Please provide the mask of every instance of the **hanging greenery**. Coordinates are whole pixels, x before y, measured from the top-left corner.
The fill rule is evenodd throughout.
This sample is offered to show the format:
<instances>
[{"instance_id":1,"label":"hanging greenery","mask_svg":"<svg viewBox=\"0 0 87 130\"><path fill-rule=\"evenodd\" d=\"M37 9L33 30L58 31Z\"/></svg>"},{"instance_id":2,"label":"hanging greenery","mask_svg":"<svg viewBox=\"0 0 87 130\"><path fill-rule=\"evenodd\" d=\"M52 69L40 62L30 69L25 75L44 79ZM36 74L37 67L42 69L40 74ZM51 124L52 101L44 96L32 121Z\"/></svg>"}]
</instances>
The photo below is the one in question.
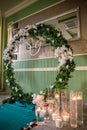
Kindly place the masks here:
<instances>
[{"instance_id":1,"label":"hanging greenery","mask_svg":"<svg viewBox=\"0 0 87 130\"><path fill-rule=\"evenodd\" d=\"M68 43L67 42L67 41L63 36L61 32L57 30L53 27L50 25L40 24L38 25L34 25L26 26L25 29L21 29L15 34L11 40L7 45L7 47L4 51L4 63L5 77L7 86L10 88L11 92L11 96L10 101L13 101L18 100L24 102L28 102L28 103L32 101L32 92L31 94L25 93L23 93L23 91L21 87L16 81L14 71L14 69L12 65L12 59L14 55L14 50L16 45L18 46L23 43L28 44L28 39L31 38L38 38L41 44L43 38L44 40L45 38L45 44L51 44L49 45L53 46L54 50L55 57L56 57L58 61L58 64L57 69L58 67L56 79L54 83L53 82L53 87L58 89L60 90L65 89L68 84L69 78L71 78L71 72L73 72L75 67L75 63L73 59L73 53L72 49Z\"/></svg>"}]
</instances>

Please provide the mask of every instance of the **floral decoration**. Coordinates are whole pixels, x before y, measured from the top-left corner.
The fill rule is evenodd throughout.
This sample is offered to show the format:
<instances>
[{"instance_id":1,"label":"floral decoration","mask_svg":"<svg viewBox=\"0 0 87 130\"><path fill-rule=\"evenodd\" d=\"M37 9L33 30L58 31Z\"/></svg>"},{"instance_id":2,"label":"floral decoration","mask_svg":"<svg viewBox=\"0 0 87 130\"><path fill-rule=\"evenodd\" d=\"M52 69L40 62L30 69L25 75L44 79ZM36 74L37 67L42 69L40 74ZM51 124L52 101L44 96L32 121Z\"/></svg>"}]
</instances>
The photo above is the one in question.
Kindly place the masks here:
<instances>
[{"instance_id":1,"label":"floral decoration","mask_svg":"<svg viewBox=\"0 0 87 130\"><path fill-rule=\"evenodd\" d=\"M24 102L28 102L28 103L32 101L33 97L31 95L33 94L24 93L21 87L16 81L14 73L14 69L12 65L12 59L14 55L14 50L16 45L18 46L23 43L28 44L28 39L31 38L38 38L40 42L41 43L42 43L42 39L45 43L46 44L51 44L49 45L53 46L55 53L55 58L57 58L58 62L57 70L57 74L55 82L53 84L53 89L52 89L53 91L55 87L56 88L60 91L66 88L68 85L69 78L71 78L71 72L73 72L75 67L75 63L73 59L73 53L72 49L68 43L67 42L67 41L63 36L61 32L50 25L40 24L38 25L31 25L27 26L23 29L21 29L15 34L11 40L7 45L7 47L4 51L4 65L5 77L6 85L10 88L11 92L11 98L8 100L12 101L19 100ZM47 97L48 88L44 89L45 97Z\"/></svg>"}]
</instances>

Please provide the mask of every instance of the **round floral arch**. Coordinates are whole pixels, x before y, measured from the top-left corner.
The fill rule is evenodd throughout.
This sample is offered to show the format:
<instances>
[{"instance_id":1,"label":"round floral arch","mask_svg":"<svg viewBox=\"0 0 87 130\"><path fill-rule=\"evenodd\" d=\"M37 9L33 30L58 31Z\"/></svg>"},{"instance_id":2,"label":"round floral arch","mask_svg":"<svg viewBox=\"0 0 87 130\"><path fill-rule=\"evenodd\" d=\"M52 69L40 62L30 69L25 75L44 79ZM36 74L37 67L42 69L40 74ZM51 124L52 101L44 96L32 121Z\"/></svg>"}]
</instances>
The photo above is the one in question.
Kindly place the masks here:
<instances>
[{"instance_id":1,"label":"round floral arch","mask_svg":"<svg viewBox=\"0 0 87 130\"><path fill-rule=\"evenodd\" d=\"M53 88L54 87L60 90L65 89L68 84L69 79L71 76L71 72L73 72L75 67L75 63L73 59L73 53L72 49L68 43L67 42L67 41L63 36L61 32L57 30L53 27L50 25L41 24L37 25L34 25L26 26L25 29L21 29L15 34L11 40L7 45L7 47L4 51L4 63L5 77L7 86L10 88L11 92L11 98L8 100L12 101L19 100L25 102L31 102L32 98L31 94L25 93L23 93L23 91L21 87L16 81L14 73L14 68L12 66L12 59L14 55L14 50L16 45L22 44L24 41L27 45L29 41L27 40L30 38L35 38L39 39L39 43L42 43L43 39L45 39L45 44L48 43L52 46L53 46L55 51L54 50L55 56L58 60L57 73L56 80L53 84Z\"/></svg>"}]
</instances>

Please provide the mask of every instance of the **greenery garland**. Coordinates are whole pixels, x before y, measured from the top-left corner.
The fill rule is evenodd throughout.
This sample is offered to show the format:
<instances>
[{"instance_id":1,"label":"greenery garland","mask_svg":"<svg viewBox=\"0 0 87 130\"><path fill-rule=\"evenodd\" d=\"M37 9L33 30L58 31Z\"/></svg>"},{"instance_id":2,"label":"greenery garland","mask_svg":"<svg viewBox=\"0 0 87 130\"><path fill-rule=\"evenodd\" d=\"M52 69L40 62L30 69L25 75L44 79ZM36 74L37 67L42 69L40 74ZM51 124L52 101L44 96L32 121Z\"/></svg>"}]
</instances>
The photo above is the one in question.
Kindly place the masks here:
<instances>
[{"instance_id":1,"label":"greenery garland","mask_svg":"<svg viewBox=\"0 0 87 130\"><path fill-rule=\"evenodd\" d=\"M22 44L22 42L25 42L26 44L27 38L32 37L34 38L41 37L45 39L45 44L49 44L54 47L55 53L55 57L57 57L58 61L58 68L57 73L56 80L53 85L54 87L61 91L63 89L65 89L68 84L69 78L71 78L71 72L73 72L75 67L75 63L73 59L73 53L72 49L68 43L67 42L67 41L63 36L61 32L57 30L53 27L50 25L41 24L37 25L34 25L26 26L25 29L21 29L15 34L11 40L7 45L7 47L4 51L4 66L6 82L7 86L10 88L11 92L11 98L8 100L13 101L18 100L24 102L28 102L29 104L32 100L32 92L31 94L25 93L23 93L23 91L21 87L16 81L14 74L14 68L12 66L12 59L14 55L14 50L16 45Z\"/></svg>"}]
</instances>

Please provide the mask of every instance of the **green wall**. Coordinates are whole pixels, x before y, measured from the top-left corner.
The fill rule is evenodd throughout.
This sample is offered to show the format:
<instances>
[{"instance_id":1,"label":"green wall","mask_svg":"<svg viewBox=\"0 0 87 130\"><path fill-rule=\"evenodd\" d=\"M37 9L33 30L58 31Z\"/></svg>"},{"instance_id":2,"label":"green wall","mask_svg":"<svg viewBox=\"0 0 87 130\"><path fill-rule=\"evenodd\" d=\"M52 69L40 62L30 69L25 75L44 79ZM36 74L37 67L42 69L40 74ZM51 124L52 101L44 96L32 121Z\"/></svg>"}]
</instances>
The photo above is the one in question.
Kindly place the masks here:
<instances>
[{"instance_id":1,"label":"green wall","mask_svg":"<svg viewBox=\"0 0 87 130\"><path fill-rule=\"evenodd\" d=\"M25 92L39 92L39 91L44 89L44 88L49 86L53 83L55 82L56 75L57 71L53 70L55 71L50 70L52 71L45 71L47 70L43 71L44 70L36 71L24 71L25 68L30 69L41 68L39 69L44 68L52 68L57 66L57 59L53 58L48 58L50 59L46 58L48 59L40 59L34 60L22 61L14 62L13 64L15 71L16 69L15 74L15 78L16 76L17 81L22 87ZM87 89L87 70L76 70L72 73L72 77L69 82L69 86L68 91L72 90L81 91L79 90L83 91L84 99L86 102L87 100L87 93L86 95ZM87 55L82 55L84 56L75 56L74 58L76 65L76 67L86 66L87 64ZM23 71L18 71L18 69L23 69Z\"/></svg>"},{"instance_id":2,"label":"green wall","mask_svg":"<svg viewBox=\"0 0 87 130\"><path fill-rule=\"evenodd\" d=\"M52 84L55 80L56 75L56 71L43 71L43 67L45 70L45 68L56 67L57 65L57 60L52 58L47 59L49 58L45 59L39 59L35 60L23 61L15 62L13 63L14 69L17 69L17 71L15 71L15 76L17 80L18 80L22 87L24 91L33 92L31 91L35 92L39 92L42 88L42 90ZM35 68L33 69L37 68L35 69L39 68L42 70L38 71L18 71L18 69L27 69L25 68L30 69L31 69Z\"/></svg>"},{"instance_id":3,"label":"green wall","mask_svg":"<svg viewBox=\"0 0 87 130\"><path fill-rule=\"evenodd\" d=\"M12 15L6 18L6 22L8 23L12 21L14 22L19 20L34 13L39 11L43 9L56 3L62 0L39 0L34 3L23 9L16 13L15 13Z\"/></svg>"}]
</instances>

